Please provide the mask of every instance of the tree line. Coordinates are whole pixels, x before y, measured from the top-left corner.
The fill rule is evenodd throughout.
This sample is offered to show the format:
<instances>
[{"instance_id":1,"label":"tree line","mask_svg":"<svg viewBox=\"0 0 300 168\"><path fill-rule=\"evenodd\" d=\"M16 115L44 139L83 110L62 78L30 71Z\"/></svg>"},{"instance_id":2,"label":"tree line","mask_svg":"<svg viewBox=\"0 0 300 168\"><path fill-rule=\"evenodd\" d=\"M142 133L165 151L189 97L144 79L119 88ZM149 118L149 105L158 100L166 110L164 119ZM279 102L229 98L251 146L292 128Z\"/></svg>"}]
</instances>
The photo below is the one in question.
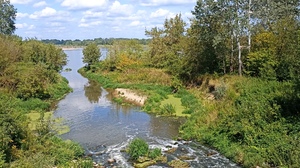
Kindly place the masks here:
<instances>
[{"instance_id":1,"label":"tree line","mask_svg":"<svg viewBox=\"0 0 300 168\"><path fill-rule=\"evenodd\" d=\"M127 38L95 38L93 39L85 39L81 40L77 39L73 40L67 40L49 39L42 39L41 41L45 43L48 43L57 45L74 46L86 46L91 43L94 43L98 45L112 45L113 43L113 41L126 40L131 40ZM150 39L135 39L133 40L137 40L140 44L145 45L146 45L149 43Z\"/></svg>"},{"instance_id":2,"label":"tree line","mask_svg":"<svg viewBox=\"0 0 300 168\"><path fill-rule=\"evenodd\" d=\"M149 45L150 49L149 57L153 66L158 67L167 68L174 74L185 80L191 80L201 74L209 73L236 74L279 80L280 81L293 79L298 74L300 50L299 49L299 1L283 1L285 0L273 1L266 0L260 1L250 0L246 1L234 0L222 0L218 1L210 0L198 0L196 5L192 13L194 16L191 20L190 27L186 29L186 24L181 18L180 13L174 18L165 20L163 28L155 27L145 33L152 39Z\"/></svg>"},{"instance_id":3,"label":"tree line","mask_svg":"<svg viewBox=\"0 0 300 168\"><path fill-rule=\"evenodd\" d=\"M139 60L152 67L166 69L173 75L185 82L191 82L197 79L200 75L208 73L227 74L237 74L271 80L286 81L298 78L298 71L300 63L300 48L299 41L300 37L299 24L299 1L286 1L282 0L274 1L265 0L261 1L251 0L244 1L236 0L222 0L218 1L210 0L198 0L196 5L192 13L194 17L190 19L189 28L187 23L183 21L181 14L177 14L174 18L165 19L163 27L155 27L144 32L150 39L147 47L140 51L136 49L135 53L140 53L138 58L132 58ZM135 41L135 45L141 42L137 40L113 40L112 45L120 43L120 41L132 41L127 44ZM116 59L116 52L112 48L117 48L112 46L109 60ZM130 50L130 45L125 45L129 47L123 51Z\"/></svg>"}]
</instances>

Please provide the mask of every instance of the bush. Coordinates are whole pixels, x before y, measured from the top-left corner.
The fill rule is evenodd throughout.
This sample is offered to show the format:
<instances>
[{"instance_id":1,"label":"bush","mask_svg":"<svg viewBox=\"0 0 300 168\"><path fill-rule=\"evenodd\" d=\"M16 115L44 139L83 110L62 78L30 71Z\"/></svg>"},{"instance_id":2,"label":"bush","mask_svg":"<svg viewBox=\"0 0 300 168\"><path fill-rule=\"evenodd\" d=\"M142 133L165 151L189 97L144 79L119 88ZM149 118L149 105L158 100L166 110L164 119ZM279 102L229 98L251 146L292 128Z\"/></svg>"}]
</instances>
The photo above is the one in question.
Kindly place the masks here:
<instances>
[{"instance_id":1,"label":"bush","mask_svg":"<svg viewBox=\"0 0 300 168\"><path fill-rule=\"evenodd\" d=\"M143 140L139 138L137 138L133 140L129 145L129 147L128 152L130 156L133 160L137 160L138 158L142 156L146 156L149 151L149 147L147 143Z\"/></svg>"},{"instance_id":2,"label":"bush","mask_svg":"<svg viewBox=\"0 0 300 168\"><path fill-rule=\"evenodd\" d=\"M165 104L162 109L162 114L164 114L171 115L176 113L175 106L169 103L167 104Z\"/></svg>"},{"instance_id":3,"label":"bush","mask_svg":"<svg viewBox=\"0 0 300 168\"><path fill-rule=\"evenodd\" d=\"M149 151L148 157L152 159L154 159L160 156L161 156L161 149L157 148L153 148L155 149Z\"/></svg>"},{"instance_id":4,"label":"bush","mask_svg":"<svg viewBox=\"0 0 300 168\"><path fill-rule=\"evenodd\" d=\"M217 86L214 92L214 97L215 95L216 100L221 100L226 94L227 88L224 82L222 82L220 86Z\"/></svg>"}]
</instances>

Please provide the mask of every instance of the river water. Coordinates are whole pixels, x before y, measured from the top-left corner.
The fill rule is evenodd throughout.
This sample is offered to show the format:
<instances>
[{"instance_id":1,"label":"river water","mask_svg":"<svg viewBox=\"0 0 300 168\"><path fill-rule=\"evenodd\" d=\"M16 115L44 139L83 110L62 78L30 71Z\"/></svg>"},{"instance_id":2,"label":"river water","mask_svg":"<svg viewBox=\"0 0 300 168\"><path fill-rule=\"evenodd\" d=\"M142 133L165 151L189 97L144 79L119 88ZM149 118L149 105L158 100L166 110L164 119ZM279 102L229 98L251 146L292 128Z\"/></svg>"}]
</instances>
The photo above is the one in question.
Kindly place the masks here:
<instances>
[{"instance_id":1,"label":"river water","mask_svg":"<svg viewBox=\"0 0 300 168\"><path fill-rule=\"evenodd\" d=\"M180 126L186 120L182 118L158 117L141 111L140 107L134 106L122 106L112 101L112 92L103 88L99 84L83 77L76 71L85 65L82 62L82 49L75 50L64 50L68 57L68 65L64 68L72 68L71 72L62 72L62 75L68 79L70 87L73 87L73 92L69 94L62 100L58 104L53 117L60 117L64 119L66 125L70 126L70 132L60 136L64 139L70 139L81 144L86 149L86 154L92 157L95 162L105 164L106 167L132 167L132 163L128 162L128 155L121 151L129 144L131 140L137 137L141 138L147 141L151 148L158 147L165 151L171 148L177 148L179 152L171 154L167 154L168 160L177 159L182 155L189 156L185 161L189 163L191 167L239 167L215 151L193 142L179 141L171 140L178 136L178 131ZM109 158L117 160L113 165L106 163ZM150 167L168 167L165 163ZM108 50L101 49L104 58Z\"/></svg>"}]
</instances>

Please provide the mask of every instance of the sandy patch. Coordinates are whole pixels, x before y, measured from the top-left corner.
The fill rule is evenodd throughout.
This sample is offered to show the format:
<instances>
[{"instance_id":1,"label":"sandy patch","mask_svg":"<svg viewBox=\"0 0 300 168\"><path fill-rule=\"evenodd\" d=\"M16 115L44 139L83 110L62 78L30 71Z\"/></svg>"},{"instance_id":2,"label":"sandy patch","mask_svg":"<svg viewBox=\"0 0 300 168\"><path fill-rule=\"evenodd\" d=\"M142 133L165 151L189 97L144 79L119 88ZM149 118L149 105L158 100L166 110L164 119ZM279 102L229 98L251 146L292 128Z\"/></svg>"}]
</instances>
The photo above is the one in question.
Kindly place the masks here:
<instances>
[{"instance_id":1,"label":"sandy patch","mask_svg":"<svg viewBox=\"0 0 300 168\"><path fill-rule=\"evenodd\" d=\"M114 92L114 96L118 97L122 97L126 100L138 105L142 106L144 105L146 100L147 100L147 96L141 95L134 91L129 89L117 88Z\"/></svg>"}]
</instances>

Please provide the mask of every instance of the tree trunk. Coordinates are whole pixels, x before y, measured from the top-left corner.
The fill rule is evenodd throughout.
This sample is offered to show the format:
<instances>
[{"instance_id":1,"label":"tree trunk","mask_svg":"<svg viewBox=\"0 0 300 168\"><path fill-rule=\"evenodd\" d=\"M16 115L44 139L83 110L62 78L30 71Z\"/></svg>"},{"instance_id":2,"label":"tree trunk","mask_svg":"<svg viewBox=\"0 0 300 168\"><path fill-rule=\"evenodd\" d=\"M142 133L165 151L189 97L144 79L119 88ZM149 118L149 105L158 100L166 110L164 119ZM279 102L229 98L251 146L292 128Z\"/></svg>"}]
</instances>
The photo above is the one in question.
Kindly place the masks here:
<instances>
[{"instance_id":1,"label":"tree trunk","mask_svg":"<svg viewBox=\"0 0 300 168\"><path fill-rule=\"evenodd\" d=\"M251 11L252 13L251 8L251 2L252 4L251 0L249 0L248 9L248 51L250 54L251 48Z\"/></svg>"},{"instance_id":2,"label":"tree trunk","mask_svg":"<svg viewBox=\"0 0 300 168\"><path fill-rule=\"evenodd\" d=\"M241 52L240 40L238 37L238 43L237 41L238 49L238 54L239 68L238 70L239 76L242 76L242 67Z\"/></svg>"},{"instance_id":3,"label":"tree trunk","mask_svg":"<svg viewBox=\"0 0 300 168\"><path fill-rule=\"evenodd\" d=\"M231 38L231 49L230 64L230 72L231 74L234 70L233 65L234 49L234 36L232 33Z\"/></svg>"}]
</instances>

